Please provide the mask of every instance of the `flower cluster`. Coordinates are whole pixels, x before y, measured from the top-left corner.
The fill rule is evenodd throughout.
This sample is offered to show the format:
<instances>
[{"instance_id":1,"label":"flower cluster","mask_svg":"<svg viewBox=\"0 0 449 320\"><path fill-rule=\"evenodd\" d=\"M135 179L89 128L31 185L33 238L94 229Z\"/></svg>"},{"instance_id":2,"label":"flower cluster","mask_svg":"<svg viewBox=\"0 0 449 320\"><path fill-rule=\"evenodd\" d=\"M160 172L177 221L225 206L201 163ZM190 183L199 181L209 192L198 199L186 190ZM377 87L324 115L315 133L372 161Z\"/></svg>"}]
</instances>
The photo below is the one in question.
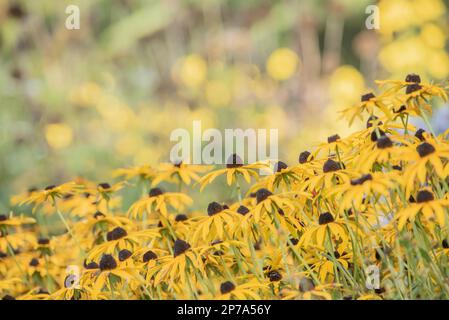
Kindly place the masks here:
<instances>
[{"instance_id":1,"label":"flower cluster","mask_svg":"<svg viewBox=\"0 0 449 320\"><path fill-rule=\"evenodd\" d=\"M449 298L448 230L449 188L449 130L437 136L430 126L425 130L409 124L410 117L421 117L427 124L432 99L447 99L445 86L423 83L417 74L409 74L404 81L379 81L381 92L362 95L360 104L342 111L342 115L351 122L361 118L367 127L344 138L336 133L312 150L299 152L297 164L289 165L281 161L246 164L235 153L222 169L183 163L165 163L155 168L144 166L120 169L115 172L116 184L96 183L79 178L69 183L51 186L12 197L11 202L18 211L24 206L32 207L33 218L11 213L0 216L0 293L4 299L354 299ZM193 190L220 183L220 176L234 191L234 201L223 203L214 198L202 211L191 211ZM378 269L378 286L367 271ZM263 170L271 170L269 175L260 175ZM138 199L128 200L133 193Z\"/></svg>"}]
</instances>

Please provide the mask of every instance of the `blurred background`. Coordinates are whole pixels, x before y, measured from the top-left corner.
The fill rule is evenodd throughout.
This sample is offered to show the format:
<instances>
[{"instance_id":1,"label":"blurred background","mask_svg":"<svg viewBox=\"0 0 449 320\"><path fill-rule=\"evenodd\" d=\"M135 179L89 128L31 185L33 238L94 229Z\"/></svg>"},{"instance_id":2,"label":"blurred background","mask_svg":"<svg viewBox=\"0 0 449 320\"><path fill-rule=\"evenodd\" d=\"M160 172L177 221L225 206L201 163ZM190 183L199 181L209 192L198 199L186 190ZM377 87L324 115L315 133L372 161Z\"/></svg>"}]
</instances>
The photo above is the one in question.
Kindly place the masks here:
<instances>
[{"instance_id":1,"label":"blurred background","mask_svg":"<svg viewBox=\"0 0 449 320\"><path fill-rule=\"evenodd\" d=\"M279 128L279 157L289 164L296 163L300 152L336 133L343 136L356 129L339 120L338 111L359 101L360 95L374 89L374 79L403 79L407 73L419 73L424 80L444 80L449 75L447 0L300 0L296 1L252 0L116 0L112 1L100 0L0 0L0 204L0 210L8 207L8 196L15 192L62 182L79 175L98 181L108 180L113 168L147 163L152 165L169 160L171 130L178 128L192 129L192 120L202 120L203 128ZM67 30L65 26L67 5L80 6L80 30ZM380 10L380 30L366 30L365 21L369 15L365 11L369 4L377 4ZM444 115L437 118L447 127L448 118Z\"/></svg>"}]
</instances>

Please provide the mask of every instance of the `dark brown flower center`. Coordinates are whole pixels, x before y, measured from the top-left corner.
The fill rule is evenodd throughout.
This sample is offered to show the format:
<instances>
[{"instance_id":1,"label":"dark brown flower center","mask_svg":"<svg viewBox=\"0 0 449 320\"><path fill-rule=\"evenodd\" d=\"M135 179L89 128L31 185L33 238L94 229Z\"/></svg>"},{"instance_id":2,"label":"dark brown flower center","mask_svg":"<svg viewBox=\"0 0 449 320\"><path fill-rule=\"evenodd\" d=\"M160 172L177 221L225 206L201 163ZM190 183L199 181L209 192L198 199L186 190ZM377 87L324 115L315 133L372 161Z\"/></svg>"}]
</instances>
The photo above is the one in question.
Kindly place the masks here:
<instances>
[{"instance_id":1,"label":"dark brown flower center","mask_svg":"<svg viewBox=\"0 0 449 320\"><path fill-rule=\"evenodd\" d=\"M8 216L3 214L1 214L0 217L0 221L6 221L8 218Z\"/></svg>"},{"instance_id":2,"label":"dark brown flower center","mask_svg":"<svg viewBox=\"0 0 449 320\"><path fill-rule=\"evenodd\" d=\"M226 281L220 285L220 291L222 294L226 294L234 290L235 289L235 285L231 282L230 281Z\"/></svg>"},{"instance_id":3,"label":"dark brown flower center","mask_svg":"<svg viewBox=\"0 0 449 320\"><path fill-rule=\"evenodd\" d=\"M423 158L435 152L436 151L434 147L434 146L429 143L425 142L422 143L416 147L416 149L420 157Z\"/></svg>"},{"instance_id":4,"label":"dark brown flower center","mask_svg":"<svg viewBox=\"0 0 449 320\"><path fill-rule=\"evenodd\" d=\"M368 93L361 96L361 102L365 102L371 100L369 99L375 98L375 95L372 93Z\"/></svg>"},{"instance_id":5,"label":"dark brown flower center","mask_svg":"<svg viewBox=\"0 0 449 320\"><path fill-rule=\"evenodd\" d=\"M38 239L38 244L41 245L48 245L50 242L51 241L47 238L42 238Z\"/></svg>"},{"instance_id":6,"label":"dark brown flower center","mask_svg":"<svg viewBox=\"0 0 449 320\"><path fill-rule=\"evenodd\" d=\"M100 260L99 267L101 271L110 270L112 270L116 268L117 267L117 263L112 255L108 254L104 254Z\"/></svg>"},{"instance_id":7,"label":"dark brown flower center","mask_svg":"<svg viewBox=\"0 0 449 320\"><path fill-rule=\"evenodd\" d=\"M281 161L278 161L274 166L274 171L277 172L281 172L283 170L288 168L287 164Z\"/></svg>"},{"instance_id":8,"label":"dark brown flower center","mask_svg":"<svg viewBox=\"0 0 449 320\"><path fill-rule=\"evenodd\" d=\"M223 206L216 202L212 202L211 204L210 202L207 208L207 212L209 216L213 216L213 215L217 214L223 210Z\"/></svg>"},{"instance_id":9,"label":"dark brown flower center","mask_svg":"<svg viewBox=\"0 0 449 320\"><path fill-rule=\"evenodd\" d=\"M157 259L157 255L152 251L150 250L146 252L143 256L143 262L148 262L148 261Z\"/></svg>"},{"instance_id":10,"label":"dark brown flower center","mask_svg":"<svg viewBox=\"0 0 449 320\"><path fill-rule=\"evenodd\" d=\"M379 129L375 130L372 131L371 136L371 140L372 142L376 142L379 138L386 135L386 134L383 130Z\"/></svg>"},{"instance_id":11,"label":"dark brown flower center","mask_svg":"<svg viewBox=\"0 0 449 320\"><path fill-rule=\"evenodd\" d=\"M421 89L422 87L421 85L417 83L412 83L414 84L407 85L406 90L406 94L409 94L417 91Z\"/></svg>"},{"instance_id":12,"label":"dark brown flower center","mask_svg":"<svg viewBox=\"0 0 449 320\"><path fill-rule=\"evenodd\" d=\"M111 187L112 186L108 183L104 182L105 183L100 183L99 182L98 187L100 187L104 189L110 189Z\"/></svg>"},{"instance_id":13,"label":"dark brown flower center","mask_svg":"<svg viewBox=\"0 0 449 320\"><path fill-rule=\"evenodd\" d=\"M304 151L300 153L299 158L299 160L298 158L300 164L304 164L304 163L308 162L309 156L310 158L311 154L309 151Z\"/></svg>"},{"instance_id":14,"label":"dark brown flower center","mask_svg":"<svg viewBox=\"0 0 449 320\"><path fill-rule=\"evenodd\" d=\"M323 172L326 173L340 170L341 169L341 165L335 161L331 159L329 159L324 163L323 168Z\"/></svg>"},{"instance_id":15,"label":"dark brown flower center","mask_svg":"<svg viewBox=\"0 0 449 320\"><path fill-rule=\"evenodd\" d=\"M407 82L420 83L421 81L421 79L419 75L415 74L411 73L413 74L408 74L405 79L405 82Z\"/></svg>"},{"instance_id":16,"label":"dark brown flower center","mask_svg":"<svg viewBox=\"0 0 449 320\"><path fill-rule=\"evenodd\" d=\"M37 267L39 264L39 260L35 258L33 258L29 263L29 265L33 267Z\"/></svg>"},{"instance_id":17,"label":"dark brown flower center","mask_svg":"<svg viewBox=\"0 0 449 320\"><path fill-rule=\"evenodd\" d=\"M50 185L44 188L46 189L43 190L48 191L52 190L57 187L56 186L56 185Z\"/></svg>"},{"instance_id":18,"label":"dark brown flower center","mask_svg":"<svg viewBox=\"0 0 449 320\"><path fill-rule=\"evenodd\" d=\"M271 270L268 274L268 276L270 280L270 282L276 282L281 280L282 279L282 275L278 272L280 271L275 270Z\"/></svg>"},{"instance_id":19,"label":"dark brown flower center","mask_svg":"<svg viewBox=\"0 0 449 320\"><path fill-rule=\"evenodd\" d=\"M385 136L380 136L382 137L378 138L376 144L378 149L385 149L389 148L393 146L393 143L389 137Z\"/></svg>"},{"instance_id":20,"label":"dark brown flower center","mask_svg":"<svg viewBox=\"0 0 449 320\"><path fill-rule=\"evenodd\" d=\"M366 175L362 175L360 178L356 179L350 181L351 185L361 185L365 182L373 179L372 175L370 174L364 174Z\"/></svg>"},{"instance_id":21,"label":"dark brown flower center","mask_svg":"<svg viewBox=\"0 0 449 320\"><path fill-rule=\"evenodd\" d=\"M116 227L111 231L107 233L107 240L110 241L117 240L127 236L127 234L126 230L120 227Z\"/></svg>"},{"instance_id":22,"label":"dark brown flower center","mask_svg":"<svg viewBox=\"0 0 449 320\"><path fill-rule=\"evenodd\" d=\"M149 197L155 197L163 194L165 192L160 188L152 188L149 193Z\"/></svg>"},{"instance_id":23,"label":"dark brown flower center","mask_svg":"<svg viewBox=\"0 0 449 320\"><path fill-rule=\"evenodd\" d=\"M268 190L264 188L260 189L256 192L256 199L257 203L259 203L265 200L270 196L273 194Z\"/></svg>"},{"instance_id":24,"label":"dark brown flower center","mask_svg":"<svg viewBox=\"0 0 449 320\"><path fill-rule=\"evenodd\" d=\"M242 215L247 215L245 214L249 213L250 210L246 207L242 205L237 209L237 213L238 213Z\"/></svg>"},{"instance_id":25,"label":"dark brown flower center","mask_svg":"<svg viewBox=\"0 0 449 320\"><path fill-rule=\"evenodd\" d=\"M132 252L126 249L124 249L120 251L118 255L119 259L119 261L123 262L124 261L126 260L132 256Z\"/></svg>"},{"instance_id":26,"label":"dark brown flower center","mask_svg":"<svg viewBox=\"0 0 449 320\"><path fill-rule=\"evenodd\" d=\"M319 220L319 224L322 225L330 223L334 221L333 215L328 212L326 212L321 214L320 213Z\"/></svg>"},{"instance_id":27,"label":"dark brown flower center","mask_svg":"<svg viewBox=\"0 0 449 320\"><path fill-rule=\"evenodd\" d=\"M175 221L178 222L184 221L188 220L188 219L187 215L183 214L179 214L175 216Z\"/></svg>"},{"instance_id":28,"label":"dark brown flower center","mask_svg":"<svg viewBox=\"0 0 449 320\"><path fill-rule=\"evenodd\" d=\"M374 124L378 125L382 125L382 121L378 121L379 118L376 116L373 115L369 117L366 124L366 127L369 128L373 127Z\"/></svg>"},{"instance_id":29,"label":"dark brown flower center","mask_svg":"<svg viewBox=\"0 0 449 320\"><path fill-rule=\"evenodd\" d=\"M191 247L190 244L183 240L177 239L174 244L174 248L173 253L174 251L174 257L176 257L182 254L188 250Z\"/></svg>"},{"instance_id":30,"label":"dark brown flower center","mask_svg":"<svg viewBox=\"0 0 449 320\"><path fill-rule=\"evenodd\" d=\"M232 154L227 160L226 165L227 168L236 168L241 167L243 166L243 162L241 158L236 154Z\"/></svg>"},{"instance_id":31,"label":"dark brown flower center","mask_svg":"<svg viewBox=\"0 0 449 320\"><path fill-rule=\"evenodd\" d=\"M418 192L417 197L417 202L420 203L428 202L434 200L434 196L433 193L427 190L422 190Z\"/></svg>"},{"instance_id":32,"label":"dark brown flower center","mask_svg":"<svg viewBox=\"0 0 449 320\"><path fill-rule=\"evenodd\" d=\"M330 136L327 138L328 143L332 143L337 141L341 139L339 135L337 134Z\"/></svg>"},{"instance_id":33,"label":"dark brown flower center","mask_svg":"<svg viewBox=\"0 0 449 320\"><path fill-rule=\"evenodd\" d=\"M424 129L421 128L417 130L415 134L415 138L416 136L420 141L424 142L422 141L425 141L425 138L423 134L426 132Z\"/></svg>"}]
</instances>

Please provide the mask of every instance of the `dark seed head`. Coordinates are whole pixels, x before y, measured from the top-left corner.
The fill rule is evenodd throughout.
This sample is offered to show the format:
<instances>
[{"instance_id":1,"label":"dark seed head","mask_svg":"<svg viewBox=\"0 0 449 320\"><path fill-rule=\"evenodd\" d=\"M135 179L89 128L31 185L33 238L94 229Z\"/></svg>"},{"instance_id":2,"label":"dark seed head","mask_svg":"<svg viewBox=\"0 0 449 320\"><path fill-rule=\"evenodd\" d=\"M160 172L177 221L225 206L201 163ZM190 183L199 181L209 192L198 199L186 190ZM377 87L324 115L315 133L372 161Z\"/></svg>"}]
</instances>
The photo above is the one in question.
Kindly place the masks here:
<instances>
[{"instance_id":1,"label":"dark seed head","mask_svg":"<svg viewBox=\"0 0 449 320\"><path fill-rule=\"evenodd\" d=\"M282 278L282 276L277 270L273 270L268 273L268 276L270 280L270 282L276 282L281 280Z\"/></svg>"},{"instance_id":2,"label":"dark seed head","mask_svg":"<svg viewBox=\"0 0 449 320\"><path fill-rule=\"evenodd\" d=\"M7 257L7 254L1 251L0 252L0 259L3 259Z\"/></svg>"},{"instance_id":3,"label":"dark seed head","mask_svg":"<svg viewBox=\"0 0 449 320\"><path fill-rule=\"evenodd\" d=\"M326 173L340 170L341 169L341 165L335 161L331 159L329 159L324 163L323 168L323 172Z\"/></svg>"},{"instance_id":4,"label":"dark seed head","mask_svg":"<svg viewBox=\"0 0 449 320\"><path fill-rule=\"evenodd\" d=\"M39 264L39 260L35 258L33 258L29 263L29 265L33 267L37 267Z\"/></svg>"},{"instance_id":5,"label":"dark seed head","mask_svg":"<svg viewBox=\"0 0 449 320\"><path fill-rule=\"evenodd\" d=\"M311 155L312 154L308 151L304 151L300 153L299 158L299 160L298 158L300 164L304 164L304 163L308 162L308 160ZM311 157L311 161L312 159L314 157Z\"/></svg>"},{"instance_id":6,"label":"dark seed head","mask_svg":"<svg viewBox=\"0 0 449 320\"><path fill-rule=\"evenodd\" d=\"M303 278L301 278L299 285L299 290L302 292L307 292L312 290L315 288L313 280L309 278L305 277Z\"/></svg>"},{"instance_id":7,"label":"dark seed head","mask_svg":"<svg viewBox=\"0 0 449 320\"><path fill-rule=\"evenodd\" d=\"M245 214L249 213L250 210L246 207L242 205L237 209L237 213L238 213L242 215L247 215Z\"/></svg>"},{"instance_id":8,"label":"dark seed head","mask_svg":"<svg viewBox=\"0 0 449 320\"><path fill-rule=\"evenodd\" d=\"M132 252L126 249L124 249L120 251L118 255L119 259L119 261L123 262L124 261L126 260L132 256Z\"/></svg>"},{"instance_id":9,"label":"dark seed head","mask_svg":"<svg viewBox=\"0 0 449 320\"><path fill-rule=\"evenodd\" d=\"M377 143L376 144L378 149L385 149L389 148L393 146L393 143L389 137L385 136L381 136L377 141Z\"/></svg>"},{"instance_id":10,"label":"dark seed head","mask_svg":"<svg viewBox=\"0 0 449 320\"><path fill-rule=\"evenodd\" d=\"M412 93L421 89L423 87L419 84L415 83L413 84L407 85L406 90L406 94L408 94Z\"/></svg>"},{"instance_id":11,"label":"dark seed head","mask_svg":"<svg viewBox=\"0 0 449 320\"><path fill-rule=\"evenodd\" d=\"M444 239L442 242L442 247L446 249L448 249L449 248L449 244L447 240L448 239Z\"/></svg>"},{"instance_id":12,"label":"dark seed head","mask_svg":"<svg viewBox=\"0 0 449 320\"><path fill-rule=\"evenodd\" d=\"M376 116L373 115L369 117L366 124L366 127L369 128L373 127L374 124L379 125L383 124L382 123L382 121L377 121L379 118Z\"/></svg>"},{"instance_id":13,"label":"dark seed head","mask_svg":"<svg viewBox=\"0 0 449 320\"><path fill-rule=\"evenodd\" d=\"M91 262L87 264L85 264L85 268L89 270L96 269L100 268L99 267L99 265L95 262Z\"/></svg>"},{"instance_id":14,"label":"dark seed head","mask_svg":"<svg viewBox=\"0 0 449 320\"><path fill-rule=\"evenodd\" d=\"M384 131L380 129L376 130L373 130L371 134L371 140L372 142L376 142L379 138L386 135Z\"/></svg>"},{"instance_id":15,"label":"dark seed head","mask_svg":"<svg viewBox=\"0 0 449 320\"><path fill-rule=\"evenodd\" d=\"M259 203L265 200L270 196L273 194L268 190L264 188L260 189L256 192L256 199L257 203Z\"/></svg>"},{"instance_id":16,"label":"dark seed head","mask_svg":"<svg viewBox=\"0 0 449 320\"><path fill-rule=\"evenodd\" d=\"M176 214L175 221L178 222L184 221L188 220L188 218L185 214L178 214L177 216Z\"/></svg>"},{"instance_id":17,"label":"dark seed head","mask_svg":"<svg viewBox=\"0 0 449 320\"><path fill-rule=\"evenodd\" d=\"M337 141L341 139L339 135L337 134L330 136L327 138L328 143L332 143Z\"/></svg>"},{"instance_id":18,"label":"dark seed head","mask_svg":"<svg viewBox=\"0 0 449 320\"><path fill-rule=\"evenodd\" d=\"M209 216L213 216L213 215L217 214L223 210L223 208L220 204L216 202L212 202L211 204L210 202L207 208L207 212Z\"/></svg>"},{"instance_id":19,"label":"dark seed head","mask_svg":"<svg viewBox=\"0 0 449 320\"><path fill-rule=\"evenodd\" d=\"M6 300L4 301L9 300L16 300L13 296L9 295L4 295L6 296L3 296L2 300Z\"/></svg>"},{"instance_id":20,"label":"dark seed head","mask_svg":"<svg viewBox=\"0 0 449 320\"><path fill-rule=\"evenodd\" d=\"M127 236L127 231L120 227L116 227L111 231L107 233L107 240L110 241L117 240Z\"/></svg>"},{"instance_id":21,"label":"dark seed head","mask_svg":"<svg viewBox=\"0 0 449 320\"><path fill-rule=\"evenodd\" d=\"M435 152L436 151L434 147L434 146L429 143L425 142L422 143L416 147L416 149L420 157L423 158Z\"/></svg>"},{"instance_id":22,"label":"dark seed head","mask_svg":"<svg viewBox=\"0 0 449 320\"><path fill-rule=\"evenodd\" d=\"M145 262L145 263L151 260L153 260L157 259L157 255L152 251L150 250L146 252L143 256L143 262Z\"/></svg>"},{"instance_id":23,"label":"dark seed head","mask_svg":"<svg viewBox=\"0 0 449 320\"><path fill-rule=\"evenodd\" d=\"M21 19L25 17L26 15L26 13L23 8L20 4L16 3L17 4L12 4L8 9L8 15L16 19Z\"/></svg>"},{"instance_id":24,"label":"dark seed head","mask_svg":"<svg viewBox=\"0 0 449 320\"><path fill-rule=\"evenodd\" d=\"M234 290L235 289L235 285L231 282L230 281L226 281L220 285L220 290L222 294L226 294Z\"/></svg>"},{"instance_id":25,"label":"dark seed head","mask_svg":"<svg viewBox=\"0 0 449 320\"><path fill-rule=\"evenodd\" d=\"M274 171L277 172L281 172L283 170L288 168L287 164L281 161L278 161L274 166Z\"/></svg>"},{"instance_id":26,"label":"dark seed head","mask_svg":"<svg viewBox=\"0 0 449 320\"><path fill-rule=\"evenodd\" d=\"M368 93L361 96L361 102L369 101L370 99L375 98L375 95L372 93Z\"/></svg>"},{"instance_id":27,"label":"dark seed head","mask_svg":"<svg viewBox=\"0 0 449 320\"><path fill-rule=\"evenodd\" d=\"M290 238L290 242L294 245L298 244L299 240L300 239L294 238ZM287 244L288 246L288 243Z\"/></svg>"},{"instance_id":28,"label":"dark seed head","mask_svg":"<svg viewBox=\"0 0 449 320\"><path fill-rule=\"evenodd\" d=\"M320 213L319 220L319 224L322 225L330 223L334 221L333 215L328 212L326 212L321 214Z\"/></svg>"},{"instance_id":29,"label":"dark seed head","mask_svg":"<svg viewBox=\"0 0 449 320\"><path fill-rule=\"evenodd\" d=\"M357 179L351 180L351 185L361 185L365 182L373 179L371 174L366 174Z\"/></svg>"},{"instance_id":30,"label":"dark seed head","mask_svg":"<svg viewBox=\"0 0 449 320\"><path fill-rule=\"evenodd\" d=\"M423 134L426 132L424 129L421 128L417 130L415 134L415 138L416 137L421 141L425 141L425 138Z\"/></svg>"},{"instance_id":31,"label":"dark seed head","mask_svg":"<svg viewBox=\"0 0 449 320\"><path fill-rule=\"evenodd\" d=\"M96 213L95 211L94 218L97 219L105 217L105 216L102 212L98 211Z\"/></svg>"},{"instance_id":32,"label":"dark seed head","mask_svg":"<svg viewBox=\"0 0 449 320\"><path fill-rule=\"evenodd\" d=\"M427 190L420 190L417 195L417 202L420 203L428 202L434 200L434 196L433 193Z\"/></svg>"},{"instance_id":33,"label":"dark seed head","mask_svg":"<svg viewBox=\"0 0 449 320\"><path fill-rule=\"evenodd\" d=\"M190 244L183 240L178 239L178 240L175 241L174 246L174 257L178 257L177 256L182 254L188 250L191 247Z\"/></svg>"},{"instance_id":34,"label":"dark seed head","mask_svg":"<svg viewBox=\"0 0 449 320\"><path fill-rule=\"evenodd\" d=\"M51 241L47 238L42 238L38 239L38 244L41 245L48 245L50 242Z\"/></svg>"},{"instance_id":35,"label":"dark seed head","mask_svg":"<svg viewBox=\"0 0 449 320\"><path fill-rule=\"evenodd\" d=\"M108 183L99 183L98 186L104 189L110 189L111 187L112 186Z\"/></svg>"},{"instance_id":36,"label":"dark seed head","mask_svg":"<svg viewBox=\"0 0 449 320\"><path fill-rule=\"evenodd\" d=\"M402 167L398 165L396 165L392 166L392 168L393 170L402 171Z\"/></svg>"},{"instance_id":37,"label":"dark seed head","mask_svg":"<svg viewBox=\"0 0 449 320\"><path fill-rule=\"evenodd\" d=\"M155 197L163 194L165 192L160 188L152 188L149 193L149 197Z\"/></svg>"},{"instance_id":38,"label":"dark seed head","mask_svg":"<svg viewBox=\"0 0 449 320\"><path fill-rule=\"evenodd\" d=\"M243 162L241 158L236 154L232 154L227 160L226 165L227 168L236 168L241 167L243 166Z\"/></svg>"},{"instance_id":39,"label":"dark seed head","mask_svg":"<svg viewBox=\"0 0 449 320\"><path fill-rule=\"evenodd\" d=\"M117 263L112 255L108 254L104 254L101 259L99 265L99 267L101 271L108 270L112 270L116 268L117 267Z\"/></svg>"},{"instance_id":40,"label":"dark seed head","mask_svg":"<svg viewBox=\"0 0 449 320\"><path fill-rule=\"evenodd\" d=\"M43 190L49 191L54 189L55 187L56 189L56 185L50 185L44 188L46 189Z\"/></svg>"},{"instance_id":41,"label":"dark seed head","mask_svg":"<svg viewBox=\"0 0 449 320\"><path fill-rule=\"evenodd\" d=\"M407 110L407 109L405 105L401 105L398 109L394 110L393 111L393 112L398 114Z\"/></svg>"},{"instance_id":42,"label":"dark seed head","mask_svg":"<svg viewBox=\"0 0 449 320\"><path fill-rule=\"evenodd\" d=\"M0 221L6 221L8 218L8 216L3 214L1 214L0 217Z\"/></svg>"},{"instance_id":43,"label":"dark seed head","mask_svg":"<svg viewBox=\"0 0 449 320\"><path fill-rule=\"evenodd\" d=\"M174 166L178 168L180 168L183 162L181 161L177 161L173 163Z\"/></svg>"},{"instance_id":44,"label":"dark seed head","mask_svg":"<svg viewBox=\"0 0 449 320\"><path fill-rule=\"evenodd\" d=\"M413 74L408 74L405 79L405 82L407 82L420 83L421 81L421 79L419 75L415 74L411 73Z\"/></svg>"}]
</instances>

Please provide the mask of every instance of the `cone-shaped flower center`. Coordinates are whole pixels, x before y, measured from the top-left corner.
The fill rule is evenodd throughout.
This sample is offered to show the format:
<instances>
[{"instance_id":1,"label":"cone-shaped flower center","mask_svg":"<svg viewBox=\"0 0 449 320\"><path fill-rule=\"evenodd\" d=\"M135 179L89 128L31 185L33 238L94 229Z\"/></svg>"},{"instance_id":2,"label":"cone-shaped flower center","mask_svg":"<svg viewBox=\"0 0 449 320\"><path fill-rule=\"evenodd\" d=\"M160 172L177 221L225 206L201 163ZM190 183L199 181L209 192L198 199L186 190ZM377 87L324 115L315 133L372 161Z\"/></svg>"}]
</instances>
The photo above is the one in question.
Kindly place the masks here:
<instances>
[{"instance_id":1,"label":"cone-shaped flower center","mask_svg":"<svg viewBox=\"0 0 449 320\"><path fill-rule=\"evenodd\" d=\"M235 285L231 282L229 281L225 281L227 282L222 283L220 287L220 290L222 294L225 294L230 292L234 290L235 289Z\"/></svg>"},{"instance_id":2,"label":"cone-shaped flower center","mask_svg":"<svg viewBox=\"0 0 449 320\"><path fill-rule=\"evenodd\" d=\"M117 263L111 254L104 254L101 259L99 265L99 267L101 271L108 270L112 270L116 268L117 267Z\"/></svg>"}]
</instances>

